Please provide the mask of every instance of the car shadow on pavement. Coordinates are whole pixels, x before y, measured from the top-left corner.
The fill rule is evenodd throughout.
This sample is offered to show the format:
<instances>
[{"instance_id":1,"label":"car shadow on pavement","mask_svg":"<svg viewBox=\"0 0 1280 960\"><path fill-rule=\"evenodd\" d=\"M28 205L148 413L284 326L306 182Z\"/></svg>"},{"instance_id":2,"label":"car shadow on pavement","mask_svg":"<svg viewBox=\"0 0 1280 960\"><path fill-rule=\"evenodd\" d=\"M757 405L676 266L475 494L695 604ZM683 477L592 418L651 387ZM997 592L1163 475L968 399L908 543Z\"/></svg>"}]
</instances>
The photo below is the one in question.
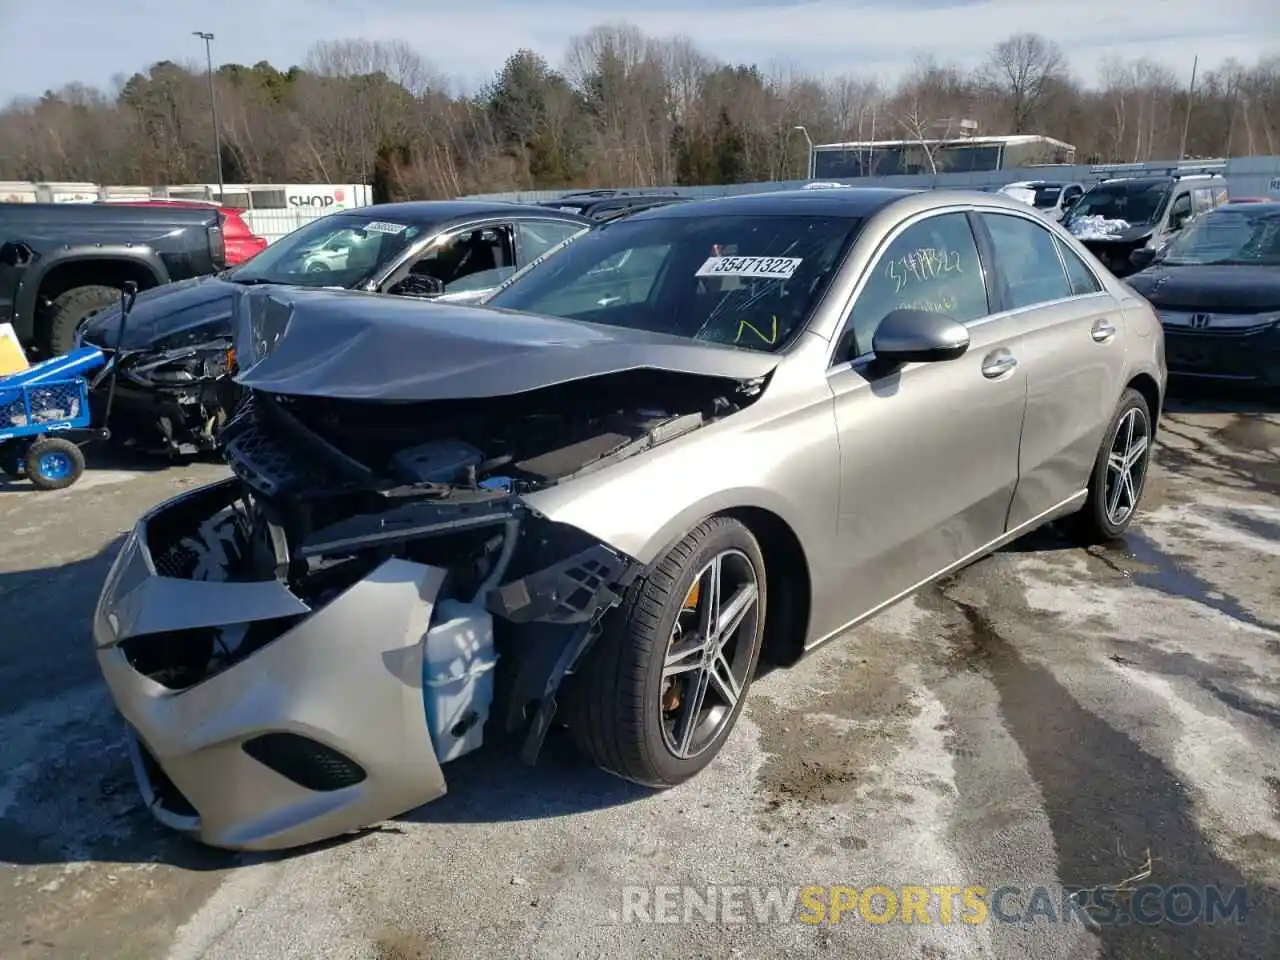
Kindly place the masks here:
<instances>
[{"instance_id":1,"label":"car shadow on pavement","mask_svg":"<svg viewBox=\"0 0 1280 960\"><path fill-rule=\"evenodd\" d=\"M1021 751L1041 793L1057 853L1057 873L1065 887L1080 892L1075 902L1087 905L1098 924L1099 960L1146 957L1192 960L1275 956L1275 932L1280 921L1280 892L1254 880L1219 855L1197 818L1192 790L1161 760L1079 702L1046 667L1022 656L979 607L950 596L945 585L935 594L955 607L953 644L968 653L967 668L985 673L996 688L1001 719ZM1228 903L1239 896L1244 912L1214 915L1210 902ZM1275 844L1256 834L1244 840L1261 855ZM1147 865L1150 876L1122 885ZM1065 909L1057 915L1060 922L1067 922ZM966 786L960 777L957 786L963 794Z\"/></svg>"},{"instance_id":2,"label":"car shadow on pavement","mask_svg":"<svg viewBox=\"0 0 1280 960\"><path fill-rule=\"evenodd\" d=\"M176 465L203 462L217 462L212 455L173 457L95 442L82 447L85 457L85 478L96 472L158 473ZM0 472L0 494L36 492L34 487L23 477L14 478Z\"/></svg>"},{"instance_id":3,"label":"car shadow on pavement","mask_svg":"<svg viewBox=\"0 0 1280 960\"><path fill-rule=\"evenodd\" d=\"M655 791L621 779L590 764L577 752L566 730L553 727L534 766L525 765L517 755L518 744L504 741L449 763L444 769L450 793L397 819L417 823L494 823L558 817L630 803L652 795Z\"/></svg>"},{"instance_id":4,"label":"car shadow on pavement","mask_svg":"<svg viewBox=\"0 0 1280 960\"><path fill-rule=\"evenodd\" d=\"M0 863L21 865L165 863L197 871L224 869L238 862L235 855L200 846L161 828L143 807L127 756L123 723L114 709L95 660L91 640L91 620L99 591L124 537L120 535L91 557L55 566L0 569Z\"/></svg>"},{"instance_id":5,"label":"car shadow on pavement","mask_svg":"<svg viewBox=\"0 0 1280 960\"><path fill-rule=\"evenodd\" d=\"M1207 383L1173 377L1167 387L1164 413L1235 414L1280 414L1280 389L1265 390L1226 383Z\"/></svg>"}]
</instances>

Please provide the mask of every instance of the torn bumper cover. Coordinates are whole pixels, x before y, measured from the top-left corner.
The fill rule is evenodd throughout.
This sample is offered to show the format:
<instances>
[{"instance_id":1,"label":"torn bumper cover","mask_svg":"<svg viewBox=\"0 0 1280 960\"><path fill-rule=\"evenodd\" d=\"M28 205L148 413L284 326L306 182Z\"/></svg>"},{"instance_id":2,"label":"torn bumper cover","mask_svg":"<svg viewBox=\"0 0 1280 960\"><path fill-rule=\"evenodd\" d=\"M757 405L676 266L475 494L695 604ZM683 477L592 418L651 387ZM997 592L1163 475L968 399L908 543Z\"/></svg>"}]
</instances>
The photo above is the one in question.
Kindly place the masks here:
<instances>
[{"instance_id":1,"label":"torn bumper cover","mask_svg":"<svg viewBox=\"0 0 1280 960\"><path fill-rule=\"evenodd\" d=\"M416 523L398 523L391 515L348 531L356 540L342 546L343 531L332 526L295 551L359 555L358 573L347 568L320 586L313 575L305 592L253 564L254 543L279 531L252 512L240 480L232 478L174 498L142 517L123 545L102 590L93 625L97 658L118 709L128 724L134 770L146 805L161 822L213 846L258 850L288 848L356 830L411 809L446 793L440 739L457 732L433 734L433 707L472 717L489 715L488 703L458 702L481 697L457 670L443 682L432 679L430 639L448 609L468 609L449 597L457 571L393 555L406 540L451 536L468 527L504 531L502 558L524 563L526 571L499 584L503 567L488 570L488 605L500 663L507 667L505 720L528 729L524 754L531 761L551 718L558 683L592 639L600 619L636 572L635 563L576 531L561 539L545 520L535 535L520 537L525 510L517 497L499 498L482 510L418 503ZM467 637L480 635L456 617L440 629ZM514 538L537 540L533 549L515 550ZM566 554L534 569L529 559L556 555ZM377 530L378 549L369 554L370 531Z\"/></svg>"},{"instance_id":2,"label":"torn bumper cover","mask_svg":"<svg viewBox=\"0 0 1280 960\"><path fill-rule=\"evenodd\" d=\"M209 342L166 350L116 352L106 347L110 366L91 383L91 401L99 415L104 411L109 390L111 365L119 365L111 418L114 432L142 447L187 454L217 449L216 435L239 400L240 392L232 377L235 367L235 354L229 338L215 338Z\"/></svg>"}]
</instances>

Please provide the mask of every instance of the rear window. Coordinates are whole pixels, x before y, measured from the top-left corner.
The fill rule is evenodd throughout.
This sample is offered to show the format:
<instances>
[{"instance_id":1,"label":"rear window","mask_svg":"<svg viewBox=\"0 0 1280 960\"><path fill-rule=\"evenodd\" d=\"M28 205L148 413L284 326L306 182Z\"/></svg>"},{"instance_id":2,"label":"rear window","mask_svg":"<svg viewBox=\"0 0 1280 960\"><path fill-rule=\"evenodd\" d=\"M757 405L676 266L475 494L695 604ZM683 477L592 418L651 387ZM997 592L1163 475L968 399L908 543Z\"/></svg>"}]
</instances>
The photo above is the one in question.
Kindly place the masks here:
<instances>
[{"instance_id":1,"label":"rear window","mask_svg":"<svg viewBox=\"0 0 1280 960\"><path fill-rule=\"evenodd\" d=\"M636 329L767 352L778 350L805 326L860 227L860 219L836 217L727 215L699 217L664 217L616 220L580 236L556 255L517 274L487 301L490 306Z\"/></svg>"}]
</instances>

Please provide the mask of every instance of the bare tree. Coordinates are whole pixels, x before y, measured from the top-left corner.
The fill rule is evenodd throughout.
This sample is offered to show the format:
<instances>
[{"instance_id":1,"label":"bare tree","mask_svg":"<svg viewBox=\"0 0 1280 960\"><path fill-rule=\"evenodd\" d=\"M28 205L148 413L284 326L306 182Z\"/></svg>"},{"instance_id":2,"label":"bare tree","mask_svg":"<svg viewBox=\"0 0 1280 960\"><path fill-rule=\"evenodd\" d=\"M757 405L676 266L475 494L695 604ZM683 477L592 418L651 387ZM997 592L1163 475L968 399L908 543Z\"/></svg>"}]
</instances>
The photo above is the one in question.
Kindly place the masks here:
<instances>
[{"instance_id":1,"label":"bare tree","mask_svg":"<svg viewBox=\"0 0 1280 960\"><path fill-rule=\"evenodd\" d=\"M889 90L870 77L821 78L792 63L732 64L717 62L686 37L654 38L623 22L598 27L572 40L561 72L531 55L480 93L455 87L404 41L339 40L316 45L302 67L227 64L215 73L225 165L249 182L372 182L379 199L448 196L534 187L697 185L793 176L805 146L793 128L804 125L816 142L903 138L920 144L913 167L925 173L947 169L934 141L959 133L956 120L973 119L989 134L1035 130L1075 144L1081 159L1127 161L1172 156L1179 149L1188 91L1169 67L1149 60L1108 60L1094 89L1072 82L1060 50L1042 37L1020 34L998 44L977 72L923 58ZM160 62L101 91L74 84L0 107L0 180L67 180L151 184L206 181L213 176L211 119L202 64ZM1203 157L1280 152L1280 56L1267 55L1248 65L1230 61L1200 73L1187 152Z\"/></svg>"},{"instance_id":2,"label":"bare tree","mask_svg":"<svg viewBox=\"0 0 1280 960\"><path fill-rule=\"evenodd\" d=\"M1031 129L1049 97L1055 82L1066 77L1067 65L1064 54L1056 43L1037 34L1023 33L1012 36L996 45L989 54L980 76L1001 92L1007 98L1011 133L1017 134L1027 132Z\"/></svg>"}]
</instances>

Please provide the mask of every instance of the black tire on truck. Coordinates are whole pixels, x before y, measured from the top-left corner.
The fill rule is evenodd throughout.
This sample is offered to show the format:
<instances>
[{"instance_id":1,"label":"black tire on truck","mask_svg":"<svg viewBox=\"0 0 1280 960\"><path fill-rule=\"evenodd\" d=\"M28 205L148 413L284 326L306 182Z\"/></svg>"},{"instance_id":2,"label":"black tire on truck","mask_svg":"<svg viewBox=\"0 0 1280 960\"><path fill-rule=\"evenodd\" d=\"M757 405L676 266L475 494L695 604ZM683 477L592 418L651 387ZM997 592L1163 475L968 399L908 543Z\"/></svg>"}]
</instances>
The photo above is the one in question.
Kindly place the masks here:
<instances>
[{"instance_id":1,"label":"black tire on truck","mask_svg":"<svg viewBox=\"0 0 1280 960\"><path fill-rule=\"evenodd\" d=\"M730 517L716 516L701 523L630 587L622 603L609 614L601 633L571 677L566 699L568 727L580 751L595 764L620 777L649 787L664 788L686 781L711 762L735 725L757 666L763 638L767 592L764 561L758 541L744 524ZM730 629L705 629L707 609L720 611L719 622ZM742 616L732 616L747 595L752 601ZM714 596L712 584L719 584L719 597ZM711 643L703 641L704 632L712 635ZM700 654L699 645L712 651Z\"/></svg>"},{"instance_id":2,"label":"black tire on truck","mask_svg":"<svg viewBox=\"0 0 1280 960\"><path fill-rule=\"evenodd\" d=\"M117 302L121 295L120 290L108 286L95 284L72 288L54 299L44 318L42 334L38 346L46 357L58 356L73 349L77 332L82 323L98 311Z\"/></svg>"}]
</instances>

